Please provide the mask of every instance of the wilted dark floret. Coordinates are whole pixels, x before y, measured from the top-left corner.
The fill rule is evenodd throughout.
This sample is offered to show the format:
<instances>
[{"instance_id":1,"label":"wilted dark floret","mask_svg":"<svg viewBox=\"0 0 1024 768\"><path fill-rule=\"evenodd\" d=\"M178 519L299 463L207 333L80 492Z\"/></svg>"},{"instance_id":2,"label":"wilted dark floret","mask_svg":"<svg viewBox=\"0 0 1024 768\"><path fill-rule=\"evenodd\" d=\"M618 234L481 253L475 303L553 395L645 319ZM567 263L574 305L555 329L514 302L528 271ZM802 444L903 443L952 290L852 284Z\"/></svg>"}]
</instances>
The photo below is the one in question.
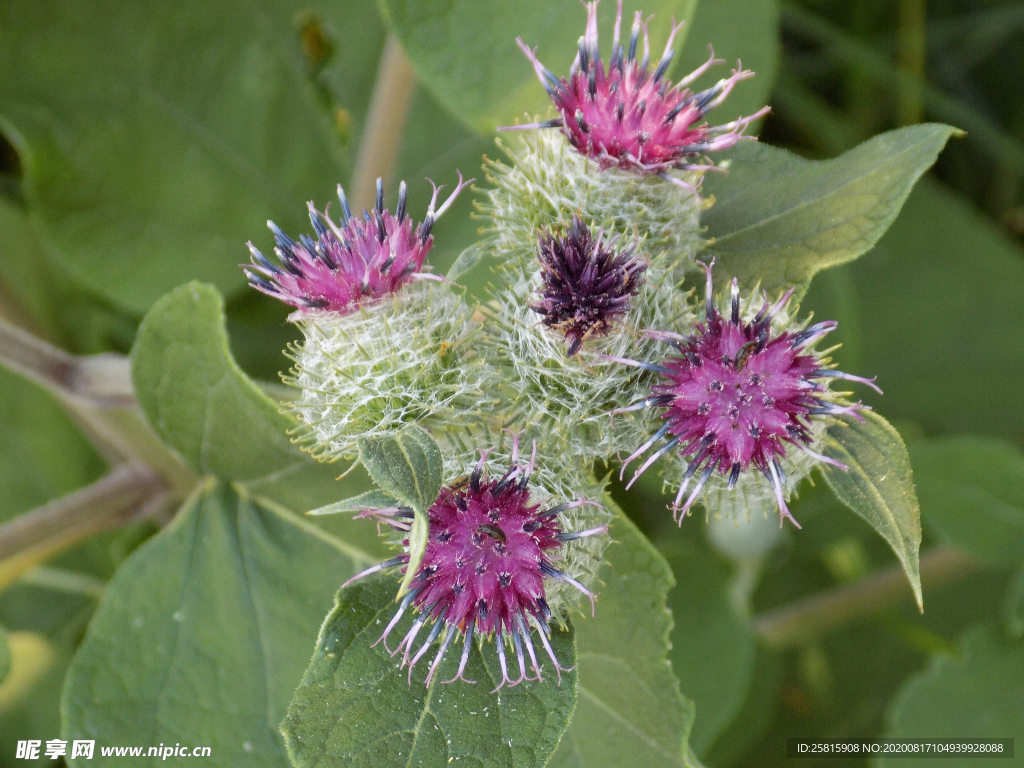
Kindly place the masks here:
<instances>
[{"instance_id":1,"label":"wilted dark floret","mask_svg":"<svg viewBox=\"0 0 1024 768\"><path fill-rule=\"evenodd\" d=\"M567 356L574 356L588 337L608 334L613 321L630 310L632 297L639 291L647 265L638 259L631 246L616 254L613 242L604 243L602 230L594 237L579 216L574 216L572 227L566 232L557 234L545 233L539 237L538 255L542 268L543 287L539 301L530 308L542 315L544 326L563 332L567 345Z\"/></svg>"}]
</instances>

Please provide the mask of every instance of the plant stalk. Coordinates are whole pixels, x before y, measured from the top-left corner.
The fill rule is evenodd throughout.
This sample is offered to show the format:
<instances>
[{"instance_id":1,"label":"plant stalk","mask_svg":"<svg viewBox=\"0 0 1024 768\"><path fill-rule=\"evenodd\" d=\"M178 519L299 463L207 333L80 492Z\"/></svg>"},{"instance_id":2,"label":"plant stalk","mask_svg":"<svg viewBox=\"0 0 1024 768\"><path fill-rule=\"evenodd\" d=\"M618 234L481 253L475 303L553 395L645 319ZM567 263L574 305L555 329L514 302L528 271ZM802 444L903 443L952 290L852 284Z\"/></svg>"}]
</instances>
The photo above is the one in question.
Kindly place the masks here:
<instances>
[{"instance_id":1,"label":"plant stalk","mask_svg":"<svg viewBox=\"0 0 1024 768\"><path fill-rule=\"evenodd\" d=\"M767 645L779 648L805 644L816 638L851 622L871 616L912 598L912 590L901 567L894 566L878 572L858 582L813 595L755 617L753 623L756 632ZM941 584L963 576L979 568L978 561L950 547L935 547L920 558L920 574L922 585L934 588Z\"/></svg>"},{"instance_id":2,"label":"plant stalk","mask_svg":"<svg viewBox=\"0 0 1024 768\"><path fill-rule=\"evenodd\" d=\"M394 33L389 33L386 39L365 123L363 127L350 193L355 209L371 207L375 198L375 182L378 177L383 178L386 187L390 182L399 150L412 96L415 89L415 76L401 45Z\"/></svg>"},{"instance_id":3,"label":"plant stalk","mask_svg":"<svg viewBox=\"0 0 1024 768\"><path fill-rule=\"evenodd\" d=\"M16 517L0 526L0 588L17 578L21 573L69 545L101 530L126 522L142 512L152 513L162 506L161 501L170 499L165 483L153 472L127 463L117 467L93 484Z\"/></svg>"}]
</instances>

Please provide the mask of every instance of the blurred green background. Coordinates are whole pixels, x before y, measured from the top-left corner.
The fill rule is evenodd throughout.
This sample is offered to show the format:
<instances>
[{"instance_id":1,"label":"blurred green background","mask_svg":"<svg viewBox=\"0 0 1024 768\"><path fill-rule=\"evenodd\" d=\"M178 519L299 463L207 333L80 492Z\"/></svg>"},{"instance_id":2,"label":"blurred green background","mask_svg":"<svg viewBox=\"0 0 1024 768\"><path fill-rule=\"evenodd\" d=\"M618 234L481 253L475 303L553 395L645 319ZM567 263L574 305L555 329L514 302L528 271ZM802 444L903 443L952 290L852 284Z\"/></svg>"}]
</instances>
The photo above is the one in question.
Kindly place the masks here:
<instances>
[{"instance_id":1,"label":"blurred green background","mask_svg":"<svg viewBox=\"0 0 1024 768\"><path fill-rule=\"evenodd\" d=\"M787 736L1015 736L1024 751L1024 292L1024 9L1019 2L927 0L662 0L648 3L655 51L663 44L669 14L693 19L674 73L677 77L703 61L709 41L726 60L741 59L758 77L740 86L715 119L723 122L771 103L760 139L810 158L833 157L884 130L926 121L946 122L967 132L949 144L880 243L858 261L818 274L802 307L838 321L843 370L877 377L886 394L865 399L899 428L911 451L926 533L922 553L959 551L955 566L925 581L925 613L918 614L886 544L820 487L806 487L793 507L803 531L759 528L760 548L742 539L746 531L689 520L677 530L654 481L616 498L674 566L672 666L698 711L691 744L707 766L782 766ZM10 1L0 7L0 316L72 354L128 353L142 314L163 293L195 277L215 284L225 294L232 351L247 374L270 382L289 364L280 351L296 336L285 307L245 287L237 264L247 260L245 240L269 248L268 217L292 233L305 231L305 200L328 201L337 182L351 184L388 25L401 41L418 77L386 187L390 203L399 178L410 182L409 211L420 217L430 196L426 176L451 185L457 168L478 178L482 154L496 155L493 128L543 107L543 94L511 39L521 33L557 73L567 66L584 18L576 0L460 3L409 0L241 3L232 1L167 3ZM14 740L57 736L62 676L107 580L126 556L164 521L158 517L104 531L22 568L1 559L0 622L17 666L0 688L0 765L14 765ZM99 479L107 463L77 423L42 389L0 368L0 521L6 521ZM826 629L815 628L780 640L767 637L777 610L814 594L841 596L873 576L888 579L875 604ZM437 227L432 263L442 273L476 235L471 195L464 195ZM465 281L479 291L488 277L479 269ZM853 758L819 762L833 767L869 764ZM615 10L604 0L602 32Z\"/></svg>"}]
</instances>

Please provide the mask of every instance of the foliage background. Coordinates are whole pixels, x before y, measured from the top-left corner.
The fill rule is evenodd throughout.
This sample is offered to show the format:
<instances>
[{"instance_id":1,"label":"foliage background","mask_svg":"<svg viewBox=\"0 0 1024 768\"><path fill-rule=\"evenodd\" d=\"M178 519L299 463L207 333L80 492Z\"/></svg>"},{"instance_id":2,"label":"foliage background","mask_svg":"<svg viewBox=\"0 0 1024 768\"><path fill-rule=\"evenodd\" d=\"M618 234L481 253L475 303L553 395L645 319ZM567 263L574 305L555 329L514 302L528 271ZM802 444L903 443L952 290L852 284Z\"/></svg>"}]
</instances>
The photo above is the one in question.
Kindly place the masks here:
<instances>
[{"instance_id":1,"label":"foliage background","mask_svg":"<svg viewBox=\"0 0 1024 768\"><path fill-rule=\"evenodd\" d=\"M706 42L758 72L727 103L739 115L772 104L760 138L812 158L833 157L884 130L932 119L966 129L917 187L882 242L857 262L830 269L816 277L803 306L840 322L842 369L877 377L886 394L867 400L898 426L910 449L926 532L923 553L951 546L967 557L925 584L926 611L918 615L886 544L820 487L806 487L792 511L805 525L762 554L716 545L716 531L693 519L676 531L654 482L614 498L673 566L671 666L697 710L689 745L709 767L781 765L789 736L1016 736L1024 746L1024 714L1019 695L1024 646L1024 394L1024 191L1024 12L1016 2L926 0L662 0L644 7L656 13L654 48L670 14L692 19L677 75L703 60ZM583 25L575 0L451 4L424 0L240 3L16 2L0 9L0 315L74 355L130 351L143 316L160 296L190 279L207 280L223 292L230 348L245 374L270 383L287 364L280 351L294 335L283 307L243 287L244 241L269 247L268 217L288 231L302 231L306 199L329 200L337 181L350 182L388 24L397 31L419 76L391 178L410 181L410 212L426 208L426 176L451 184L456 167L476 176L482 153L495 154L491 129L543 104L543 95L511 39L521 33L558 72ZM99 480L112 460L87 419L33 383L0 369L0 585L0 620L13 666L0 688L0 765L14 765L14 741L58 736L64 675L107 583L130 552L168 522L173 507L150 507L99 532L87 528L28 550L15 548L18 516ZM799 631L780 639L769 634L775 612L807 596L855 594L879 574L892 577L870 605L832 624L820 611L800 613ZM325 604L300 618L279 615L281 626L318 624L350 564L325 546L276 556L302 559ZM476 233L467 194L437 227L433 263L443 272ZM299 512L366 487L364 477L347 480L342 494L326 474L302 468L317 480L280 489L279 500ZM300 459L242 453L236 444L213 453L229 464L203 470L246 482L262 474L253 467ZM238 537L279 523L278 513L232 501ZM374 539L335 523L332 532L376 555ZM208 574L211 593L221 593L233 570L223 563ZM247 618L227 613L218 625L226 633L245 631ZM229 643L217 652L244 666L245 643ZM240 384L234 403L243 413L258 407ZM464 281L478 291L488 278L479 270ZM283 711L291 690L268 695ZM312 646L296 637L302 663Z\"/></svg>"}]
</instances>

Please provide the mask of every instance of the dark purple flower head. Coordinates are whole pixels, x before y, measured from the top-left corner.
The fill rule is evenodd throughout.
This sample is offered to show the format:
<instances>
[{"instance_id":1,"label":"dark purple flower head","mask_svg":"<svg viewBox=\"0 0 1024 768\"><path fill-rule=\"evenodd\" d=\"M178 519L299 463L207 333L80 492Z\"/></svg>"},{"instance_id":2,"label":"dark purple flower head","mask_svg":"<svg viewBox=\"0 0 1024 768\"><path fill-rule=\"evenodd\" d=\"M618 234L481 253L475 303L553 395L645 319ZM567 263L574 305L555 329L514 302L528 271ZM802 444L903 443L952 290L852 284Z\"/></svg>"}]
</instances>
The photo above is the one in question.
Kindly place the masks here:
<instances>
[{"instance_id":1,"label":"dark purple flower head","mask_svg":"<svg viewBox=\"0 0 1024 768\"><path fill-rule=\"evenodd\" d=\"M754 76L739 65L730 77L701 92L693 93L687 87L715 63L723 63L712 56L703 66L673 85L665 76L673 55L673 41L681 25L674 24L661 59L653 73L649 71L649 47L646 24L640 11L636 12L627 51L619 41L623 3L619 0L609 66L605 67L598 48L597 0L586 4L588 15L586 29L568 78L558 78L537 59L535 53L518 37L517 42L530 61L560 114L559 118L516 128L560 128L577 151L595 160L604 169L615 167L658 175L683 186L689 186L668 174L669 169L704 170L710 166L690 163L688 158L733 146L741 137L748 124L767 113L768 107L753 115L713 128L702 122L707 112L720 105L738 81ZM643 59L636 59L640 30L644 29Z\"/></svg>"},{"instance_id":2,"label":"dark purple flower head","mask_svg":"<svg viewBox=\"0 0 1024 768\"><path fill-rule=\"evenodd\" d=\"M643 280L643 274L647 266L628 248L616 254L613 242L603 243L601 230L595 238L579 216L574 216L572 227L566 233L541 233L538 245L538 257L541 263L543 284L538 302L530 308L543 316L543 324L564 334L567 345L567 356L574 356L588 337L605 335L610 329L612 322L627 312Z\"/></svg>"},{"instance_id":3,"label":"dark purple flower head","mask_svg":"<svg viewBox=\"0 0 1024 768\"><path fill-rule=\"evenodd\" d=\"M396 214L384 208L382 179L377 180L376 204L372 213L364 210L361 218L353 216L341 186L337 189L341 207L341 221L336 223L309 203L309 215L318 240L302 234L297 243L270 221L268 225L274 234L279 265L269 261L250 241L251 264L243 267L252 287L299 309L316 309L345 314L352 312L362 303L395 293L406 283L421 279L440 279L422 271L424 260L433 243L431 229L434 223L454 201L461 190L474 180L464 181L459 173L459 184L442 206L435 210L439 189L436 185L424 222L415 226L406 212L407 195L405 182L401 182Z\"/></svg>"},{"instance_id":4,"label":"dark purple flower head","mask_svg":"<svg viewBox=\"0 0 1024 768\"><path fill-rule=\"evenodd\" d=\"M535 459L521 466L514 446L510 469L500 479L489 479L483 474L486 452L469 478L443 489L429 511L429 535L423 560L404 601L378 641L383 643L410 605L420 613L392 655L403 652L403 666L408 665L411 683L412 668L440 636L441 642L426 679L428 686L456 635L463 634L463 646L459 669L449 683L462 678L474 635L495 639L503 679L500 685L515 685L523 681L542 678L530 632L531 622L559 677L562 670L548 640L552 614L545 597L545 578L568 582L590 598L593 607L594 596L587 588L552 564L564 542L607 532L606 526L579 532L562 532L558 513L591 502L573 501L541 510L540 505L531 504L528 483ZM362 512L404 533L410 530L413 513L409 508L396 507ZM353 577L350 582L373 572L409 563L406 553ZM509 677L505 649L508 641L518 660L519 676L514 680ZM425 626L429 628L424 642L413 655L414 642ZM525 664L528 657L535 676L528 676Z\"/></svg>"},{"instance_id":5,"label":"dark purple flower head","mask_svg":"<svg viewBox=\"0 0 1024 768\"><path fill-rule=\"evenodd\" d=\"M690 460L673 506L681 521L714 471L728 476L728 488L734 488L741 474L752 467L766 476L775 491L781 521L787 518L799 527L786 506L783 490L785 476L780 461L792 447L806 451L820 461L846 467L811 450L813 419L830 415L853 413L868 406L839 403L823 382L832 379L847 379L878 388L869 380L836 371L812 349L814 343L837 327L835 322L822 322L795 332L772 333L772 319L789 300L792 290L772 307L766 302L750 321L742 320L737 280L732 281L729 318L724 317L713 305L711 267L707 267L706 318L690 336L655 331L650 334L673 345L677 353L656 364L618 359L659 373L663 380L653 385L645 404L664 408L662 429L625 461L626 466L664 437L667 441L636 471L630 485L660 456L675 448ZM684 492L699 470L699 480L684 505L680 507Z\"/></svg>"}]
</instances>

